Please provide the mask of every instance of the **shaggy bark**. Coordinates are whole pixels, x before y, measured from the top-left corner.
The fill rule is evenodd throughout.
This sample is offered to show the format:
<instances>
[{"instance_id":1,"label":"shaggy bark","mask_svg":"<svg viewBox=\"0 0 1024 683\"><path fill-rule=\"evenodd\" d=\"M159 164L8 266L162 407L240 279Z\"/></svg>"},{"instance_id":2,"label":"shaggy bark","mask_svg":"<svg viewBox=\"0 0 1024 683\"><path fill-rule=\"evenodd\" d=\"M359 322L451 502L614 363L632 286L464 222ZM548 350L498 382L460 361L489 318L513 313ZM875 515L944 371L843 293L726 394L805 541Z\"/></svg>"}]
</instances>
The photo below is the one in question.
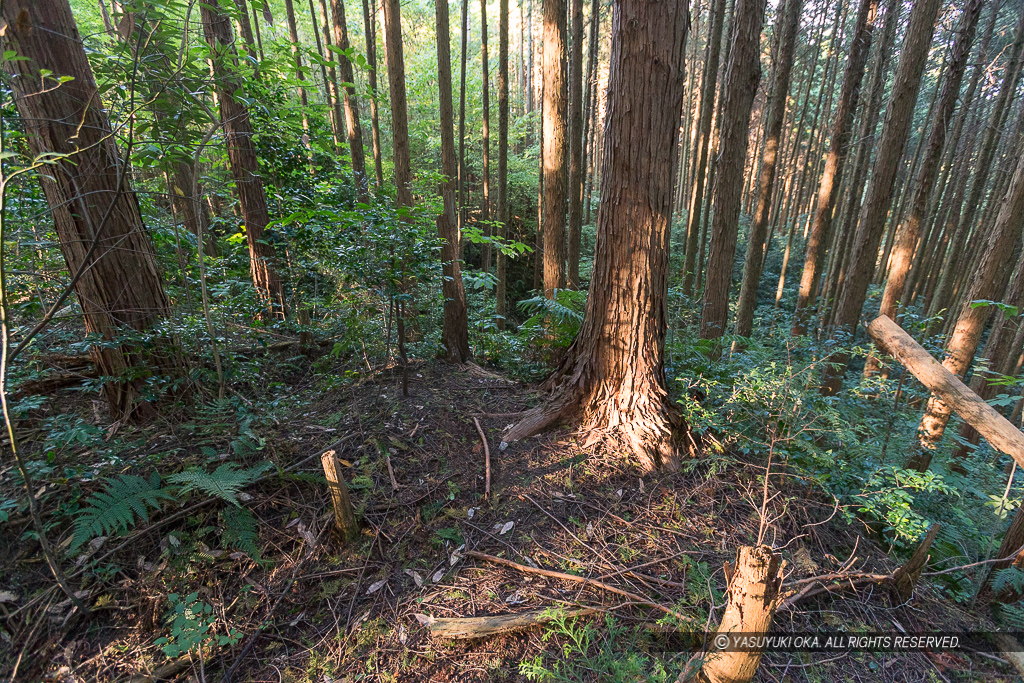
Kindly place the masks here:
<instances>
[{"instance_id":1,"label":"shaggy bark","mask_svg":"<svg viewBox=\"0 0 1024 683\"><path fill-rule=\"evenodd\" d=\"M571 0L572 34L572 44L570 53L569 94L569 152L567 278L567 285L573 289L579 288L579 268L583 211L583 147L584 143L583 88L583 52L582 47L584 32L582 0Z\"/></svg>"},{"instance_id":2,"label":"shaggy bark","mask_svg":"<svg viewBox=\"0 0 1024 683\"><path fill-rule=\"evenodd\" d=\"M0 6L0 17L6 25L1 47L27 59L3 60L32 155L68 155L47 165L39 176L69 274L83 273L73 287L84 317L86 332L101 335L108 345L89 347L100 375L116 378L103 386L112 418L128 417L138 403L136 383L152 372L176 367L176 355L168 343L149 351L120 341L125 332L148 330L169 314L170 304L163 287L151 240L146 230L135 193L127 182L126 173L68 2L64 0L5 0ZM71 76L74 80L57 85L53 78ZM117 381L130 373L137 378L131 381ZM43 78L41 70L48 69L53 77Z\"/></svg>"},{"instance_id":3,"label":"shaggy bark","mask_svg":"<svg viewBox=\"0 0 1024 683\"><path fill-rule=\"evenodd\" d=\"M496 194L498 236L503 242L506 236L509 217L509 205L507 187L509 96L508 51L509 34L508 9L508 0L499 0L498 115L498 171ZM503 329L506 310L506 295L507 264L505 254L499 249L496 255L496 274L497 278L496 295L496 311L499 329Z\"/></svg>"},{"instance_id":4,"label":"shaggy bark","mask_svg":"<svg viewBox=\"0 0 1024 683\"><path fill-rule=\"evenodd\" d=\"M381 142L377 96L378 90L376 44L376 6L374 5L372 11L368 0L362 0L364 27L366 42L366 58L368 66L368 79L370 95L370 106L372 141L376 185L379 189L383 184L383 175Z\"/></svg>"},{"instance_id":5,"label":"shaggy bark","mask_svg":"<svg viewBox=\"0 0 1024 683\"><path fill-rule=\"evenodd\" d=\"M679 120L684 96L684 56L689 17L685 0L651 3L644 0L622 0L614 5L603 171L594 266L584 321L578 336L556 370L543 385L554 392L547 403L532 410L508 433L507 442L525 438L564 418L594 430L592 441L602 435L616 440L633 453L642 467L673 466L677 463L677 437L684 426L679 410L668 397L664 373L664 356L670 215Z\"/></svg>"},{"instance_id":6,"label":"shaggy bark","mask_svg":"<svg viewBox=\"0 0 1024 683\"><path fill-rule=\"evenodd\" d=\"M411 189L412 176L409 143L405 69L400 9L399 0L383 0L384 24L386 39L386 58L391 104L393 159L398 206L410 207L414 204Z\"/></svg>"},{"instance_id":7,"label":"shaggy bark","mask_svg":"<svg viewBox=\"0 0 1024 683\"><path fill-rule=\"evenodd\" d=\"M343 84L341 92L346 124L346 133L353 173L357 184L358 192L365 202L367 198L367 180L364 149L354 82L355 78L351 61L345 55L338 55L338 71ZM341 50L348 50L350 46L347 30L347 23L345 15L344 0L331 0L333 34L335 42Z\"/></svg>"}]
</instances>

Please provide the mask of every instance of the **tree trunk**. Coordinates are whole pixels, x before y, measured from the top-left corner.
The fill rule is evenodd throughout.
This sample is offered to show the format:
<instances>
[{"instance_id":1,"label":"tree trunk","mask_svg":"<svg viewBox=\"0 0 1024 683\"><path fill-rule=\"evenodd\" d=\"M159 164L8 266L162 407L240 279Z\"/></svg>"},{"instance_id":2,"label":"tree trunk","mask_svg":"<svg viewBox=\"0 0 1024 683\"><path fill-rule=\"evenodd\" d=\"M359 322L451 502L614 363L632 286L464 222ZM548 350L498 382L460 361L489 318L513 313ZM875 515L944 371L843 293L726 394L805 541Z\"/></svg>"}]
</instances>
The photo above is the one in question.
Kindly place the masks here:
<instances>
[{"instance_id":1,"label":"tree trunk","mask_svg":"<svg viewBox=\"0 0 1024 683\"><path fill-rule=\"evenodd\" d=\"M314 21L320 24L326 49L325 58L327 62L326 79L330 117L335 153L341 156L343 144L343 118L341 101L342 97L338 81L337 56L333 50L334 42L332 38L332 15L328 8L327 0L319 0L320 10L319 19L314 13Z\"/></svg>"},{"instance_id":2,"label":"tree trunk","mask_svg":"<svg viewBox=\"0 0 1024 683\"><path fill-rule=\"evenodd\" d=\"M436 221L439 236L443 242L441 251L443 310L442 343L447 361L453 363L464 363L469 357L467 305L459 264L459 238L457 218L455 212L455 194L457 178L457 168L454 139L448 4L448 0L435 0L438 71L439 107L441 135L442 169L445 179L441 187L443 209Z\"/></svg>"},{"instance_id":3,"label":"tree trunk","mask_svg":"<svg viewBox=\"0 0 1024 683\"><path fill-rule=\"evenodd\" d=\"M694 156L695 164L687 216L686 245L683 278L683 291L687 296L694 295L694 284L698 248L703 254L703 247L699 247L699 230L709 155L710 137L713 117L722 31L722 26L724 22L725 0L715 0L710 22L707 47L707 55L705 59L700 102L699 126Z\"/></svg>"},{"instance_id":4,"label":"tree trunk","mask_svg":"<svg viewBox=\"0 0 1024 683\"><path fill-rule=\"evenodd\" d=\"M921 229L939 170L939 163L946 140L946 135L954 113L982 5L981 0L968 0L964 6L959 28L950 52L940 96L933 113L932 127L928 138L926 150L917 179L910 212L899 227L890 265L888 278L881 303L880 314L896 319L897 307L902 296L911 262L919 240Z\"/></svg>"},{"instance_id":5,"label":"tree trunk","mask_svg":"<svg viewBox=\"0 0 1024 683\"><path fill-rule=\"evenodd\" d=\"M359 110L355 92L354 71L350 59L344 55L338 55L338 67L341 80L344 84L342 88L342 98L345 116L347 137L350 153L350 157L358 193L362 201L366 201L368 197L368 183L362 134L359 118ZM347 30L347 23L345 15L344 0L331 0L333 33L335 42L340 50L348 50L350 46Z\"/></svg>"},{"instance_id":6,"label":"tree trunk","mask_svg":"<svg viewBox=\"0 0 1024 683\"><path fill-rule=\"evenodd\" d=\"M555 289L566 288L565 262L566 258L565 230L567 205L566 178L567 117L566 38L566 0L543 0L544 110L543 114L544 220L543 288L545 297L553 298Z\"/></svg>"},{"instance_id":7,"label":"tree trunk","mask_svg":"<svg viewBox=\"0 0 1024 683\"><path fill-rule=\"evenodd\" d=\"M383 187L383 179L382 156L377 93L378 89L376 47L376 3L371 11L369 0L362 0L364 27L366 39L366 58L368 66L368 76L370 95L370 107L373 151L376 183L377 188Z\"/></svg>"},{"instance_id":8,"label":"tree trunk","mask_svg":"<svg viewBox=\"0 0 1024 683\"><path fill-rule=\"evenodd\" d=\"M412 179L408 127L405 68L399 0L383 0L384 26L386 41L386 62L390 95L395 183L397 195L397 206L402 207L410 207L414 204L411 189Z\"/></svg>"},{"instance_id":9,"label":"tree trunk","mask_svg":"<svg viewBox=\"0 0 1024 683\"><path fill-rule=\"evenodd\" d=\"M487 27L486 0L480 0L481 16L481 45L482 83L481 87L482 107L482 186L481 219L484 224L483 230L485 235L490 236L492 232L490 209L490 133L489 129L490 119L489 66L487 35ZM492 257L492 251L490 243L484 242L482 252L482 269L486 272L490 272Z\"/></svg>"},{"instance_id":10,"label":"tree trunk","mask_svg":"<svg viewBox=\"0 0 1024 683\"><path fill-rule=\"evenodd\" d=\"M32 156L68 155L49 164L37 175L44 191L67 268L72 277L81 274L73 288L83 314L86 333L100 335L107 344L90 345L90 353L101 376L113 378L103 388L113 419L127 418L138 406L138 386L150 373L175 370L177 354L168 341L157 341L149 350L122 340L126 333L147 331L169 315L171 305L164 291L153 246L142 219L137 198L127 179L127 169L120 157L68 0L7 0L0 5L0 15L6 25L1 47L26 59L3 61ZM55 80L62 75L74 78L58 85ZM45 69L53 76L42 76Z\"/></svg>"},{"instance_id":11,"label":"tree trunk","mask_svg":"<svg viewBox=\"0 0 1024 683\"><path fill-rule=\"evenodd\" d=\"M777 27L779 36L767 115L764 120L764 144L757 187L756 204L748 234L744 268L734 333L743 337L750 337L757 301L757 291L761 276L763 260L763 249L767 230L768 216L774 186L779 148L788 99L790 80L794 59L797 33L803 0L786 0L779 12ZM864 2L877 2L877 0L864 0Z\"/></svg>"},{"instance_id":12,"label":"tree trunk","mask_svg":"<svg viewBox=\"0 0 1024 683\"><path fill-rule=\"evenodd\" d=\"M288 28L294 69L296 78L299 82L298 91L302 120L303 130L305 134L304 144L308 150L310 146L309 137L310 129L308 109L308 97L305 85L305 71L303 66L297 30L297 26L293 0L285 0L286 17Z\"/></svg>"},{"instance_id":13,"label":"tree trunk","mask_svg":"<svg viewBox=\"0 0 1024 683\"><path fill-rule=\"evenodd\" d=\"M567 281L568 288L578 289L583 205L582 200L584 125L583 108L583 53L582 46L584 33L583 10L583 0L571 0L572 36L569 65L569 151Z\"/></svg>"},{"instance_id":14,"label":"tree trunk","mask_svg":"<svg viewBox=\"0 0 1024 683\"><path fill-rule=\"evenodd\" d=\"M497 205L498 237L503 243L506 237L509 214L509 204L507 186L508 148L509 88L508 63L509 19L508 0L499 0L499 49L498 72L498 169L496 205ZM507 282L507 258L500 248L496 255L497 284L496 289L496 309L498 329L503 329L506 312Z\"/></svg>"},{"instance_id":15,"label":"tree trunk","mask_svg":"<svg viewBox=\"0 0 1024 683\"><path fill-rule=\"evenodd\" d=\"M259 304L274 317L284 317L286 310L283 286L274 266L275 250L263 237L269 218L263 182L259 173L258 160L253 142L253 133L247 109L236 97L244 90L225 62L234 61L233 39L230 22L219 10L219 0L210 0L202 5L202 21L206 40L215 54L213 65L221 120L224 130L229 161L243 217L250 258L250 269Z\"/></svg>"},{"instance_id":16,"label":"tree trunk","mask_svg":"<svg viewBox=\"0 0 1024 683\"><path fill-rule=\"evenodd\" d=\"M752 547L744 546L738 550L734 568L725 570L728 581L728 600L717 634L765 635L770 631L774 613L779 603L783 576L783 563L780 555L776 554L767 546ZM701 683L750 683L757 671L764 649L736 646L706 657L696 679Z\"/></svg>"},{"instance_id":17,"label":"tree trunk","mask_svg":"<svg viewBox=\"0 0 1024 683\"><path fill-rule=\"evenodd\" d=\"M942 366L961 379L971 363L986 322L990 316L989 307L972 307L973 301L997 299L1001 294L999 271L1007 267L1021 241L1021 231L1024 226L1024 157L1019 157L1012 180L1002 200L996 222L986 241L984 252L974 274L954 331L946 345L946 356ZM916 448L907 464L908 468L926 471L951 415L951 408L939 398L932 396L918 429L920 448Z\"/></svg>"},{"instance_id":18,"label":"tree trunk","mask_svg":"<svg viewBox=\"0 0 1024 683\"><path fill-rule=\"evenodd\" d=\"M546 404L534 409L507 434L506 441L520 440L562 419L570 419L622 444L644 468L677 464L676 444L684 425L680 412L667 395L663 361L665 336L670 218L679 119L684 97L684 56L688 22L687 4L682 0L652 3L641 0L622 0L614 4L603 171L594 266L583 325L560 365L543 385L555 392Z\"/></svg>"},{"instance_id":19,"label":"tree trunk","mask_svg":"<svg viewBox=\"0 0 1024 683\"><path fill-rule=\"evenodd\" d=\"M873 274L886 217L891 204L896 173L907 139L941 0L921 0L913 6L879 143L879 149L862 208L845 281L836 309L833 336L838 332L852 333L859 319ZM836 358L828 369L822 392L827 395L837 394L841 386L847 358Z\"/></svg>"},{"instance_id":20,"label":"tree trunk","mask_svg":"<svg viewBox=\"0 0 1024 683\"><path fill-rule=\"evenodd\" d=\"M825 246L830 243L834 212L850 147L853 121L857 109L861 87L870 50L877 12L878 0L861 0L855 25L852 43L845 71L841 93L833 124L830 147L819 186L818 203L806 248L805 258L799 289L792 335L805 335L809 309L814 303L819 283Z\"/></svg>"},{"instance_id":21,"label":"tree trunk","mask_svg":"<svg viewBox=\"0 0 1024 683\"><path fill-rule=\"evenodd\" d=\"M727 322L729 295L737 240L742 188L742 176L746 158L751 110L761 76L760 59L760 38L766 4L766 0L737 0L734 24L730 40L731 48L724 86L721 130L717 169L718 177L714 192L714 212L711 228L711 248L708 263L699 336L706 339L718 338L724 335Z\"/></svg>"},{"instance_id":22,"label":"tree trunk","mask_svg":"<svg viewBox=\"0 0 1024 683\"><path fill-rule=\"evenodd\" d=\"M468 19L469 7L468 0L462 0L461 9L460 91L459 106L458 133L458 225L460 236L465 225L466 217L466 177L467 173L465 158L466 126L466 79L468 40Z\"/></svg>"}]
</instances>

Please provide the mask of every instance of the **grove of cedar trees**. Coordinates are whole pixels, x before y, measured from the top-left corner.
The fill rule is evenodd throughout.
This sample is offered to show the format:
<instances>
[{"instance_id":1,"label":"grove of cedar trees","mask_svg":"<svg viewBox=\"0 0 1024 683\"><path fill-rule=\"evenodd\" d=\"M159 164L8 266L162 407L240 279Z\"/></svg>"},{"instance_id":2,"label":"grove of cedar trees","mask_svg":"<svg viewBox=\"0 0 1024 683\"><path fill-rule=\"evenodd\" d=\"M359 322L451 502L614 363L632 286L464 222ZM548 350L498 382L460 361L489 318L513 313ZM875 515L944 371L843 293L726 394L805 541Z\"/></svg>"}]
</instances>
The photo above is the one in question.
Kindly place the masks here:
<instances>
[{"instance_id":1,"label":"grove of cedar trees","mask_svg":"<svg viewBox=\"0 0 1024 683\"><path fill-rule=\"evenodd\" d=\"M482 0L474 2L307 0L4 0L0 2L4 171L0 272L5 320L0 394L25 399L46 355L89 357L91 409L119 425L144 425L170 403L240 396L239 360L292 338L354 363L352 373L399 371L405 396L421 362L437 361L454 373L502 373L536 389L528 406L511 416L493 451L560 429L640 474L696 466L730 452L790 462L785 471L822 488L879 543L909 548L937 518L941 496L991 497L999 511L957 498L981 531L958 547L979 562L1011 558L1024 542L1016 462L989 446L941 394L931 395L900 362L872 345L864 326L882 314L896 321L972 391L1019 425L1024 401L1024 2L1020 0ZM788 396L817 416L801 427L766 413L755 427L723 417L749 392ZM909 492L902 517L880 490ZM969 591L992 596L983 579Z\"/></svg>"}]
</instances>

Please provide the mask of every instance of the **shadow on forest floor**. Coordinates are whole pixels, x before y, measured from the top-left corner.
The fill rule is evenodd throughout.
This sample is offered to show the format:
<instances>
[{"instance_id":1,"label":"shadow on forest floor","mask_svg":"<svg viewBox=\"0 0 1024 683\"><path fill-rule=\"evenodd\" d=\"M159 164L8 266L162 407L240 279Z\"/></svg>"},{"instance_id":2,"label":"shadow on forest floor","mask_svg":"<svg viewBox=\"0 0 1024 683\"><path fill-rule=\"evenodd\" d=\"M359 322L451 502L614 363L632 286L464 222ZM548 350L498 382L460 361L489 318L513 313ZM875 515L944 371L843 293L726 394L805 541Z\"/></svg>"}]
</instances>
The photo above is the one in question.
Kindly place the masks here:
<instances>
[{"instance_id":1,"label":"shadow on forest floor","mask_svg":"<svg viewBox=\"0 0 1024 683\"><path fill-rule=\"evenodd\" d=\"M174 526L159 527L159 515L129 536L132 542L104 560L83 587L96 610L87 620L71 616L31 544L15 540L26 527L4 526L4 585L26 598L18 604L0 604L11 638L2 645L7 672L20 655L19 680L146 681L155 673L182 680L216 681L234 664L232 680L328 683L335 681L674 680L691 654L658 652L647 630L665 617L663 612L579 583L527 574L464 556L463 547L525 564L602 580L703 623L721 618L724 562L732 560L737 546L755 542L760 524L764 464L725 454L690 461L677 473L644 475L613 453L585 450L570 432L554 432L497 450L501 432L538 396L525 388L471 366L468 371L426 361L412 366L408 398L402 397L400 377L389 370L355 386L318 391L311 373L296 384L312 399L294 414L272 414L262 453L280 468L307 463L249 486L244 504L258 519L258 556L225 548L222 501L197 509ZM835 514L831 498L790 478L768 508L777 519L766 535L788 562L787 581L838 571L856 553L858 571L889 573L895 568L888 555ZM931 631L978 629L978 618L962 612L923 581L911 603L897 606L884 586L820 594L776 615L776 631ZM993 659L945 654L777 653L766 655L756 681L1013 680L1012 669ZM598 609L590 616L483 639L450 642L431 636L415 614L440 618L492 615L576 605ZM341 550L330 540L331 504L316 454L341 439L336 447L362 528L361 536ZM156 642L159 637L187 637L167 619L170 593L192 597L189 615L209 604L214 637L196 636L203 647L171 664ZM167 421L149 428L139 452L178 445L182 465L201 457L191 437ZM472 417L479 415L491 448L493 484L490 499L484 499L484 455ZM212 434L212 449L219 452L231 434Z\"/></svg>"}]
</instances>

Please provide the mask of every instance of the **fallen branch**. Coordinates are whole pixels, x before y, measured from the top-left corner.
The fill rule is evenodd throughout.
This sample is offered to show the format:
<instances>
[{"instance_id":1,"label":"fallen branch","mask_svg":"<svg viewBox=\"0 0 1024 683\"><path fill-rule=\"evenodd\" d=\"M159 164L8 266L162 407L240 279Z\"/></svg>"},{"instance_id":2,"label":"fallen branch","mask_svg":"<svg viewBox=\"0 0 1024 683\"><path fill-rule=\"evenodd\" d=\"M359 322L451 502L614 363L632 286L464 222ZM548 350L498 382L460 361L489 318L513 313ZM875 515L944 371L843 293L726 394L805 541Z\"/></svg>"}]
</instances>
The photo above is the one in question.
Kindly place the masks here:
<instances>
[{"instance_id":1,"label":"fallen branch","mask_svg":"<svg viewBox=\"0 0 1024 683\"><path fill-rule=\"evenodd\" d=\"M451 639L465 639L485 637L503 633L522 630L547 623L558 617L577 617L592 614L599 611L591 608L579 608L560 612L549 609L535 610L515 614L493 615L478 617L456 618L437 618L422 614L415 614L416 619L422 624L426 625L433 636Z\"/></svg>"},{"instance_id":2,"label":"fallen branch","mask_svg":"<svg viewBox=\"0 0 1024 683\"><path fill-rule=\"evenodd\" d=\"M485 498L489 497L491 478L491 473L490 452L488 442L480 424L478 419L474 416L473 420L477 431L482 441L485 457L485 489L484 496Z\"/></svg>"},{"instance_id":3,"label":"fallen branch","mask_svg":"<svg viewBox=\"0 0 1024 683\"><path fill-rule=\"evenodd\" d=\"M640 604L648 605L674 617L682 622L702 626L696 619L682 614L642 596L599 581L580 576L549 570L522 565L512 561L476 551L465 551L463 555L515 569L523 573L540 575L580 583L607 591L627 598Z\"/></svg>"}]
</instances>

